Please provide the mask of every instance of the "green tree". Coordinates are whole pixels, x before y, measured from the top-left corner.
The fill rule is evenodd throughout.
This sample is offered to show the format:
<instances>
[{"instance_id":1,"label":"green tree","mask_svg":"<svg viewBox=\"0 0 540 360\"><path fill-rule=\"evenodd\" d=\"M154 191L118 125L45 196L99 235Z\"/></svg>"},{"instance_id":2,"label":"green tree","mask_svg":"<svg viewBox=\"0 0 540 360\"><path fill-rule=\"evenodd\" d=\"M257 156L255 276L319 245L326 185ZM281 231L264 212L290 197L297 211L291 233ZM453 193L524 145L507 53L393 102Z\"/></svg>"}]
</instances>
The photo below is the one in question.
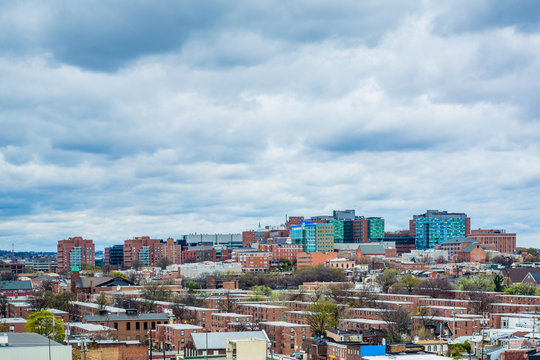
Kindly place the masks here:
<instances>
[{"instance_id":1,"label":"green tree","mask_svg":"<svg viewBox=\"0 0 540 360\"><path fill-rule=\"evenodd\" d=\"M497 274L493 276L494 290L494 291L498 292L502 292L503 290L504 277L502 275L498 274Z\"/></svg>"},{"instance_id":2,"label":"green tree","mask_svg":"<svg viewBox=\"0 0 540 360\"><path fill-rule=\"evenodd\" d=\"M305 312L306 320L311 327L311 329L314 335L322 336L326 336L326 330L334 329L338 327L340 313L338 305L328 300L318 300L318 301L309 306Z\"/></svg>"},{"instance_id":3,"label":"green tree","mask_svg":"<svg viewBox=\"0 0 540 360\"><path fill-rule=\"evenodd\" d=\"M69 291L63 291L52 296L48 307L68 312L71 312L73 308L72 302L74 299L74 294Z\"/></svg>"},{"instance_id":4,"label":"green tree","mask_svg":"<svg viewBox=\"0 0 540 360\"><path fill-rule=\"evenodd\" d=\"M405 290L407 294L412 294L415 289L419 284L420 283L420 279L411 274L404 274L396 284L396 287L398 287Z\"/></svg>"},{"instance_id":5,"label":"green tree","mask_svg":"<svg viewBox=\"0 0 540 360\"><path fill-rule=\"evenodd\" d=\"M53 313L49 311L45 310L41 310L31 314L28 318L25 327L26 332L37 333L44 336L49 337L56 341L62 341L65 337L64 328L62 320L55 318Z\"/></svg>"},{"instance_id":6,"label":"green tree","mask_svg":"<svg viewBox=\"0 0 540 360\"><path fill-rule=\"evenodd\" d=\"M114 278L118 277L122 278L126 280L129 280L127 275L123 273L118 271L113 271L115 272L111 272L110 275L111 276Z\"/></svg>"},{"instance_id":7,"label":"green tree","mask_svg":"<svg viewBox=\"0 0 540 360\"><path fill-rule=\"evenodd\" d=\"M484 291L491 292L495 291L496 287L495 280L495 275L489 274L479 274L472 277L463 277L458 280L458 289L465 291Z\"/></svg>"},{"instance_id":8,"label":"green tree","mask_svg":"<svg viewBox=\"0 0 540 360\"><path fill-rule=\"evenodd\" d=\"M188 292L192 293L197 289L199 289L199 286L196 282L192 281L187 281L186 284L185 284L188 289Z\"/></svg>"},{"instance_id":9,"label":"green tree","mask_svg":"<svg viewBox=\"0 0 540 360\"><path fill-rule=\"evenodd\" d=\"M536 287L532 284L516 283L504 288L504 292L511 295L535 295L536 291Z\"/></svg>"},{"instance_id":10,"label":"green tree","mask_svg":"<svg viewBox=\"0 0 540 360\"><path fill-rule=\"evenodd\" d=\"M398 281L397 276L397 271L394 269L385 269L382 274L379 274L376 278L376 282L381 286L382 290L384 293L388 293L389 288L393 285Z\"/></svg>"},{"instance_id":11,"label":"green tree","mask_svg":"<svg viewBox=\"0 0 540 360\"><path fill-rule=\"evenodd\" d=\"M270 287L263 285L259 285L251 288L251 289L255 294L256 295L269 296L272 294L272 290Z\"/></svg>"}]
</instances>

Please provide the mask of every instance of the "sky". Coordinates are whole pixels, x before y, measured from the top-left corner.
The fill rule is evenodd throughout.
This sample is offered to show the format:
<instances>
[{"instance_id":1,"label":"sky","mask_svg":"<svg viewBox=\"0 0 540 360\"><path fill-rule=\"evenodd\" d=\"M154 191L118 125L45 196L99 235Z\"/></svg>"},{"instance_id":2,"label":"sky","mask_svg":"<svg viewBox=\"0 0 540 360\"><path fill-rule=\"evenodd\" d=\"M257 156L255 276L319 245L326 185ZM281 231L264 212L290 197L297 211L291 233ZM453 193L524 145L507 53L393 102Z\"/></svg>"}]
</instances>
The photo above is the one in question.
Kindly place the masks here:
<instances>
[{"instance_id":1,"label":"sky","mask_svg":"<svg viewBox=\"0 0 540 360\"><path fill-rule=\"evenodd\" d=\"M518 246L540 246L540 2L535 0L457 1L346 0L250 1L5 1L0 3L0 249L55 251L57 241L74 235L94 240L97 249L137 236L174 237L189 233L240 232L262 225L282 225L286 214L308 216L328 214L334 209L355 209L358 215L385 217L387 231L405 229L411 216L433 209L468 213L474 228L495 228L517 233Z\"/></svg>"}]
</instances>

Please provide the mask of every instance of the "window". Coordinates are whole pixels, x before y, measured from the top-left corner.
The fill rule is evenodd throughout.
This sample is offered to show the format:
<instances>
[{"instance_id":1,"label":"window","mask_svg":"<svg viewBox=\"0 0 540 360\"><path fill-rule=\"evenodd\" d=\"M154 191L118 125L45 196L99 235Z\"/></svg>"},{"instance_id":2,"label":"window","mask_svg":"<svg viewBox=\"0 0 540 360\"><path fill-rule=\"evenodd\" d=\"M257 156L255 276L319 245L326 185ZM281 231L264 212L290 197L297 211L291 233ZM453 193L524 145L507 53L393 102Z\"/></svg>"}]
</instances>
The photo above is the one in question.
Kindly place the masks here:
<instances>
[{"instance_id":1,"label":"window","mask_svg":"<svg viewBox=\"0 0 540 360\"><path fill-rule=\"evenodd\" d=\"M148 329L148 324L149 323L145 322L143 324L143 329L146 330Z\"/></svg>"},{"instance_id":2,"label":"window","mask_svg":"<svg viewBox=\"0 0 540 360\"><path fill-rule=\"evenodd\" d=\"M183 337L184 333L184 330L181 330L181 334Z\"/></svg>"},{"instance_id":3,"label":"window","mask_svg":"<svg viewBox=\"0 0 540 360\"><path fill-rule=\"evenodd\" d=\"M114 325L113 325L116 330L118 330L118 323L116 322L115 321Z\"/></svg>"},{"instance_id":4,"label":"window","mask_svg":"<svg viewBox=\"0 0 540 360\"><path fill-rule=\"evenodd\" d=\"M135 324L136 326L135 325L136 330L140 330L140 322L136 322Z\"/></svg>"},{"instance_id":5,"label":"window","mask_svg":"<svg viewBox=\"0 0 540 360\"><path fill-rule=\"evenodd\" d=\"M131 324L132 323L128 322L126 324L126 330L129 330L127 331L131 330Z\"/></svg>"}]
</instances>

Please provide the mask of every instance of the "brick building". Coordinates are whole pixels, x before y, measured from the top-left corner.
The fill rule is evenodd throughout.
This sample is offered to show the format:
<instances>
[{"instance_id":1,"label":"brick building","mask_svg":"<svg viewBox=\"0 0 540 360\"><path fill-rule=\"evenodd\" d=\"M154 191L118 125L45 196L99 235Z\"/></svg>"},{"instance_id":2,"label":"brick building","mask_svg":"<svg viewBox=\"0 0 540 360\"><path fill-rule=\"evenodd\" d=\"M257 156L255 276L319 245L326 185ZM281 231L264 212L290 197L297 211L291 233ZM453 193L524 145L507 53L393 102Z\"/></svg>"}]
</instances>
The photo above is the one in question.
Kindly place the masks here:
<instances>
[{"instance_id":1,"label":"brick building","mask_svg":"<svg viewBox=\"0 0 540 360\"><path fill-rule=\"evenodd\" d=\"M156 266L159 261L163 258L168 258L173 263L178 264L182 262L182 250L181 245L176 243L172 238L169 238L165 241L157 239L152 239L147 236L144 236L124 241L124 267L131 268L134 262L138 260L141 262L143 266Z\"/></svg>"},{"instance_id":2,"label":"brick building","mask_svg":"<svg viewBox=\"0 0 540 360\"><path fill-rule=\"evenodd\" d=\"M95 263L95 246L92 240L87 240L80 237L71 237L66 240L59 240L57 247L57 258L58 264L57 271L68 271L75 266L80 268L83 263L86 263L93 266Z\"/></svg>"},{"instance_id":3,"label":"brick building","mask_svg":"<svg viewBox=\"0 0 540 360\"><path fill-rule=\"evenodd\" d=\"M212 246L204 245L198 245L196 246L189 246L184 248L182 252L182 263L195 263L208 261L215 262L217 261L217 255L216 251Z\"/></svg>"},{"instance_id":4,"label":"brick building","mask_svg":"<svg viewBox=\"0 0 540 360\"><path fill-rule=\"evenodd\" d=\"M274 353L286 355L291 355L296 352L306 349L305 341L311 337L311 329L309 325L292 323L283 321L265 321L259 323L260 329L265 331L271 343L272 349Z\"/></svg>"},{"instance_id":5,"label":"brick building","mask_svg":"<svg viewBox=\"0 0 540 360\"><path fill-rule=\"evenodd\" d=\"M156 330L156 327L161 324L169 324L169 314L165 313L138 313L129 309L126 313L122 314L87 315L83 318L85 323L98 324L116 329L117 340L125 341L128 340L137 340L142 342L147 341L151 330Z\"/></svg>"},{"instance_id":6,"label":"brick building","mask_svg":"<svg viewBox=\"0 0 540 360\"><path fill-rule=\"evenodd\" d=\"M270 244L260 244L259 247L260 251L270 252L271 256L270 261L276 262L283 258L288 259L292 261L296 259L298 253L302 252L303 246L300 244L276 243L272 243Z\"/></svg>"},{"instance_id":7,"label":"brick building","mask_svg":"<svg viewBox=\"0 0 540 360\"><path fill-rule=\"evenodd\" d=\"M163 352L163 345L165 346L165 350L170 351L184 351L186 345L191 339L191 334L203 331L203 327L189 324L163 324L157 326L157 330L154 334L154 340Z\"/></svg>"},{"instance_id":8,"label":"brick building","mask_svg":"<svg viewBox=\"0 0 540 360\"><path fill-rule=\"evenodd\" d=\"M477 243L474 243L469 245L462 249L458 255L457 262L478 262L483 263L486 259L486 252L483 247L483 246Z\"/></svg>"},{"instance_id":9,"label":"brick building","mask_svg":"<svg viewBox=\"0 0 540 360\"><path fill-rule=\"evenodd\" d=\"M251 316L254 322L267 321L279 321L283 319L283 315L287 308L283 306L272 305L266 304L253 303L249 304L238 304L238 312L247 315Z\"/></svg>"},{"instance_id":10,"label":"brick building","mask_svg":"<svg viewBox=\"0 0 540 360\"><path fill-rule=\"evenodd\" d=\"M513 254L516 249L516 233L508 233L504 230L482 229L478 229L476 230L471 230L469 237L478 240L481 244L486 245L494 245L495 250L500 252L504 254Z\"/></svg>"},{"instance_id":11,"label":"brick building","mask_svg":"<svg viewBox=\"0 0 540 360\"><path fill-rule=\"evenodd\" d=\"M270 263L271 253L269 252L253 250L244 250L240 251L234 250L233 249L232 260L238 262L242 264L242 272L262 272L270 270Z\"/></svg>"},{"instance_id":12,"label":"brick building","mask_svg":"<svg viewBox=\"0 0 540 360\"><path fill-rule=\"evenodd\" d=\"M337 258L337 253L333 252L326 253L316 252L308 253L302 252L298 252L297 257L297 267L308 266L314 266L324 264L326 261Z\"/></svg>"},{"instance_id":13,"label":"brick building","mask_svg":"<svg viewBox=\"0 0 540 360\"><path fill-rule=\"evenodd\" d=\"M251 322L251 316L242 314L234 313L211 313L211 323L210 330L219 332L228 330L229 323L240 323L245 322L243 323Z\"/></svg>"}]
</instances>

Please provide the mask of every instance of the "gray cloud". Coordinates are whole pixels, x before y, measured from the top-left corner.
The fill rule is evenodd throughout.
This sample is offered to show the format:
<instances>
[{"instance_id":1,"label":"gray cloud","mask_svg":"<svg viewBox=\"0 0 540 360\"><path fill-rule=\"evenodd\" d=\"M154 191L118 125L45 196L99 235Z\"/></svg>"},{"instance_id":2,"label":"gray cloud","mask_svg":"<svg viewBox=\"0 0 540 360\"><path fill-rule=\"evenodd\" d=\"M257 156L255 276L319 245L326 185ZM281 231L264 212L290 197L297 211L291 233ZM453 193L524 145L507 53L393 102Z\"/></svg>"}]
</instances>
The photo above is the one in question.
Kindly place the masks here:
<instances>
[{"instance_id":1,"label":"gray cloud","mask_svg":"<svg viewBox=\"0 0 540 360\"><path fill-rule=\"evenodd\" d=\"M458 11L438 2L349 2L337 7L334 2L311 2L269 6L275 13L255 2L239 7L227 1L210 5L136 2L133 6L97 4L73 7L60 3L6 2L0 12L0 71L5 86L0 86L0 248L8 248L13 240L18 248L54 248L58 239L79 234L95 240L99 247L143 234L164 238L190 232L241 231L261 223L281 224L285 214L316 215L338 208L356 208L360 214L385 216L389 230L406 227L408 218L431 207L466 212L473 218L473 227L499 227L518 232L520 244L534 245L540 230L537 208L540 172L538 104L540 37L529 16L515 13L496 21L498 15L486 15L483 25L469 26L464 19L485 12L481 6L464 4Z\"/></svg>"}]
</instances>

